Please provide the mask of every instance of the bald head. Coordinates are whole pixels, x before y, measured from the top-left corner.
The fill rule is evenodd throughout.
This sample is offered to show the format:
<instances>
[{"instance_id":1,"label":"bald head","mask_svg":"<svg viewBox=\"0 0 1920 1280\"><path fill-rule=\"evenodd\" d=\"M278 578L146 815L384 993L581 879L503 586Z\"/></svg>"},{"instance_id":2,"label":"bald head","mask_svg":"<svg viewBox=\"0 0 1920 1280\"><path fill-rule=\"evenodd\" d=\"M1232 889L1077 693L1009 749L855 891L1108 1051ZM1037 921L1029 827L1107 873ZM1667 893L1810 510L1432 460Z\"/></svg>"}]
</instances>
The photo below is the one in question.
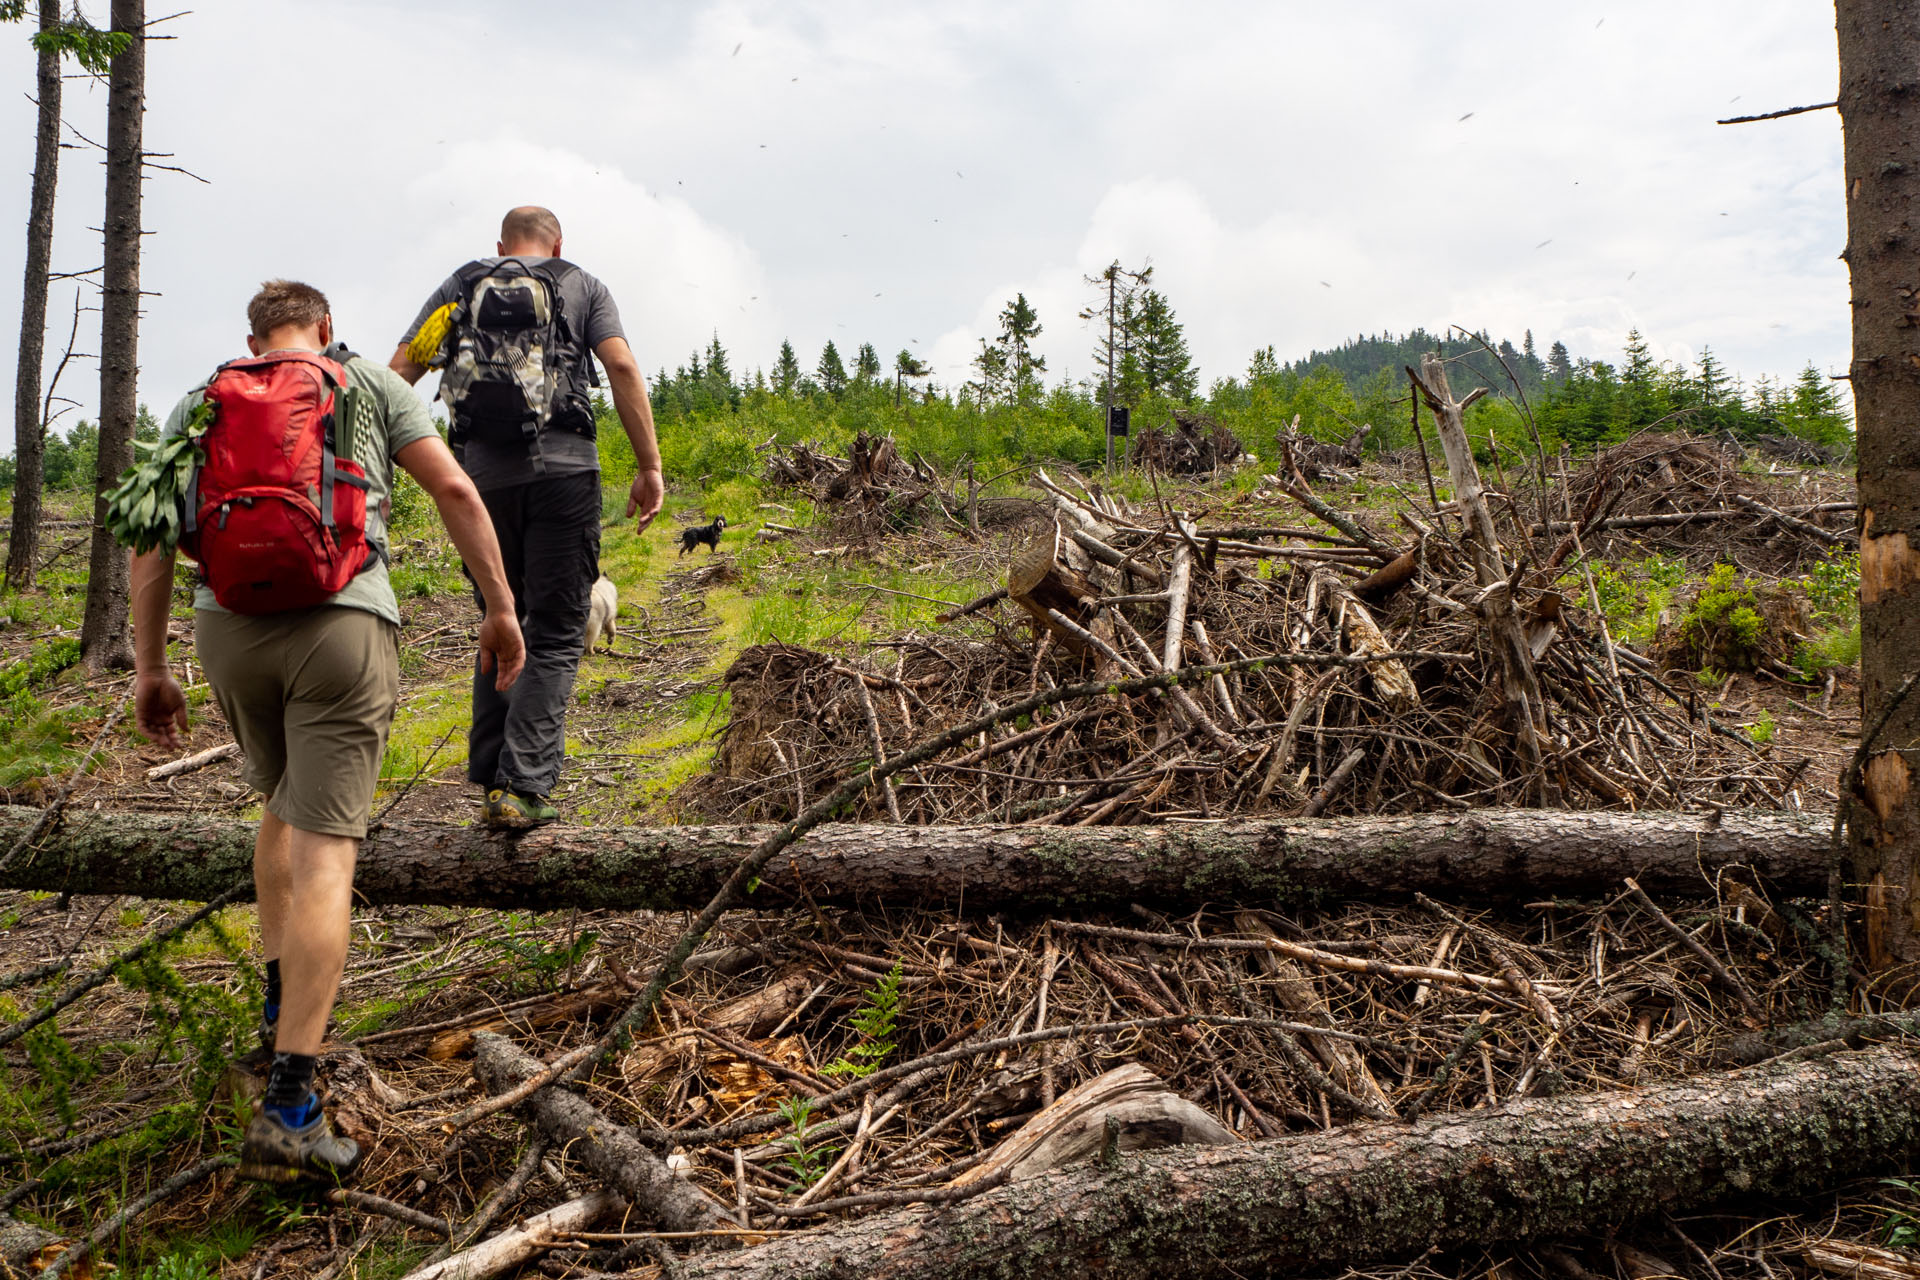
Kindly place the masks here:
<instances>
[{"instance_id":1,"label":"bald head","mask_svg":"<svg viewBox=\"0 0 1920 1280\"><path fill-rule=\"evenodd\" d=\"M545 256L560 256L562 232L558 218L550 210L537 206L523 206L512 209L503 219L498 247L499 253L504 256L524 255Z\"/></svg>"}]
</instances>

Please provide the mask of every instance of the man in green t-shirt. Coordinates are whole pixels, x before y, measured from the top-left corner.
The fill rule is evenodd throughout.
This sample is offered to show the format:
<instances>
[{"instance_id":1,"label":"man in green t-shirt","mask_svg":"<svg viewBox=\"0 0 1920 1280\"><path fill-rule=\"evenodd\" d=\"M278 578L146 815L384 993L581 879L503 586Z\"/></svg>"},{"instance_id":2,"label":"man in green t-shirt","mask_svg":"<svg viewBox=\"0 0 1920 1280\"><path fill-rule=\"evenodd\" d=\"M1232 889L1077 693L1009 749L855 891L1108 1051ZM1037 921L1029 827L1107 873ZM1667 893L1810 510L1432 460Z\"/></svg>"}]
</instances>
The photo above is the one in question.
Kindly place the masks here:
<instances>
[{"instance_id":1,"label":"man in green t-shirt","mask_svg":"<svg viewBox=\"0 0 1920 1280\"><path fill-rule=\"evenodd\" d=\"M354 458L367 473L367 536L377 552L346 587L317 608L247 616L223 610L203 583L195 594L195 646L199 661L244 754L247 780L267 797L255 844L254 877L267 979L263 1040L272 1057L262 1107L249 1124L240 1167L242 1176L275 1182L346 1178L361 1163L358 1145L334 1134L312 1089L315 1063L342 973L348 944L352 878L398 693L398 609L387 574L385 513L396 462L431 496L488 605L478 643L500 689L511 687L524 662L524 646L495 535L484 506L407 383L380 365L350 355L342 362L347 382L373 409L355 435ZM175 556L169 549L136 557L132 577L137 725L149 739L170 750L180 748L187 725L186 697L168 666L166 647ZM256 357L276 351L325 352L334 337L327 299L310 285L270 280L249 303L249 348ZM175 406L164 434L179 434L203 398L204 383Z\"/></svg>"}]
</instances>

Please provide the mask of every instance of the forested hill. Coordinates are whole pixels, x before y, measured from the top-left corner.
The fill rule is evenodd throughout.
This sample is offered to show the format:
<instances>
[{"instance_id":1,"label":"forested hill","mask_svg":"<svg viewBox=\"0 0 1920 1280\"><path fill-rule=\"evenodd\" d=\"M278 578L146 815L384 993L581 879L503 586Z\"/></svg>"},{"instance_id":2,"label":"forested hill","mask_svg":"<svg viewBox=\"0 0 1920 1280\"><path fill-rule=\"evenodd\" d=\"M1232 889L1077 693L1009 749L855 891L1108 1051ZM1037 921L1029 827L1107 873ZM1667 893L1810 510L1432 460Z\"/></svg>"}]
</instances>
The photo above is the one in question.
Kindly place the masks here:
<instances>
[{"instance_id":1,"label":"forested hill","mask_svg":"<svg viewBox=\"0 0 1920 1280\"><path fill-rule=\"evenodd\" d=\"M1404 335L1364 335L1282 366L1269 347L1256 354L1250 376L1326 384L1351 396L1355 406L1345 416L1378 423L1404 393L1406 366L1417 366L1422 353L1438 350L1448 357L1451 389L1461 397L1478 385L1511 403L1516 382L1539 426L1549 437L1585 445L1603 444L1654 427L1750 439L1765 434L1792 434L1844 454L1852 445L1851 414L1832 382L1810 362L1791 384L1764 377L1747 384L1704 346L1693 367L1658 362L1638 330L1630 330L1619 362L1572 357L1563 343L1555 339L1542 357L1529 329L1517 348L1510 340L1452 330L1443 338L1418 327Z\"/></svg>"},{"instance_id":2,"label":"forested hill","mask_svg":"<svg viewBox=\"0 0 1920 1280\"><path fill-rule=\"evenodd\" d=\"M1537 352L1531 329L1526 332L1518 349L1508 338L1496 341L1484 333L1468 337L1455 331L1444 338L1418 327L1403 335L1385 333L1355 337L1335 348L1315 351L1284 366L1285 371L1304 376L1325 368L1338 373L1355 392L1383 369L1391 370L1396 377L1405 366L1417 367L1422 353L1438 351L1457 358L1448 374L1459 394L1482 383L1495 390L1509 390L1508 370L1531 400L1540 398L1550 376L1561 381L1573 370L1566 346L1556 340L1544 358ZM1487 353L1488 346L1499 354L1499 361Z\"/></svg>"}]
</instances>

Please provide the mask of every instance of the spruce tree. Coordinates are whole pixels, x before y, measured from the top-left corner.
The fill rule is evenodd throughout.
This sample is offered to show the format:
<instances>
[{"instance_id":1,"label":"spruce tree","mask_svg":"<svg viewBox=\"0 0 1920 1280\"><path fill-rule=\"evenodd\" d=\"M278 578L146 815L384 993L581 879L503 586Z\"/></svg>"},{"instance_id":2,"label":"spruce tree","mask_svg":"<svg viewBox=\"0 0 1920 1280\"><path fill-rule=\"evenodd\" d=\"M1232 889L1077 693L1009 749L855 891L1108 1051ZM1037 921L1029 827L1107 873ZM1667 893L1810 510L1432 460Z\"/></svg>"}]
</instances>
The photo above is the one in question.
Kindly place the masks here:
<instances>
[{"instance_id":1,"label":"spruce tree","mask_svg":"<svg viewBox=\"0 0 1920 1280\"><path fill-rule=\"evenodd\" d=\"M1564 383L1572 376L1573 368L1569 353L1563 342L1556 340L1550 348L1547 363L1547 375L1550 381L1557 383Z\"/></svg>"},{"instance_id":2,"label":"spruce tree","mask_svg":"<svg viewBox=\"0 0 1920 1280\"><path fill-rule=\"evenodd\" d=\"M1001 312L999 319L1002 326L998 346L1004 361L1004 376L1010 399L1017 403L1025 403L1039 388L1037 375L1046 369L1045 358L1032 353L1031 343L1043 330L1036 313L1020 292Z\"/></svg>"},{"instance_id":3,"label":"spruce tree","mask_svg":"<svg viewBox=\"0 0 1920 1280\"><path fill-rule=\"evenodd\" d=\"M836 399L844 393L848 380L845 366L835 345L830 339L824 346L816 366L816 376L822 390Z\"/></svg>"},{"instance_id":4,"label":"spruce tree","mask_svg":"<svg viewBox=\"0 0 1920 1280\"><path fill-rule=\"evenodd\" d=\"M737 408L740 397L740 390L733 381L727 356L716 332L711 340L707 353L705 379L707 395L716 407Z\"/></svg>"},{"instance_id":5,"label":"spruce tree","mask_svg":"<svg viewBox=\"0 0 1920 1280\"><path fill-rule=\"evenodd\" d=\"M772 375L773 388L782 396L789 396L794 392L801 378L801 370L790 341L783 339Z\"/></svg>"},{"instance_id":6,"label":"spruce tree","mask_svg":"<svg viewBox=\"0 0 1920 1280\"><path fill-rule=\"evenodd\" d=\"M855 380L858 385L865 386L875 381L881 373L881 362L872 344L869 342L861 344L857 352L854 373Z\"/></svg>"},{"instance_id":7,"label":"spruce tree","mask_svg":"<svg viewBox=\"0 0 1920 1280\"><path fill-rule=\"evenodd\" d=\"M1839 395L1827 378L1810 361L1797 379L1790 394L1776 400L1775 413L1791 433L1814 441L1826 447L1845 450L1852 444L1851 420Z\"/></svg>"},{"instance_id":8,"label":"spruce tree","mask_svg":"<svg viewBox=\"0 0 1920 1280\"><path fill-rule=\"evenodd\" d=\"M1140 372L1148 393L1166 396L1181 403L1190 402L1197 388L1197 371L1193 368L1182 328L1163 294L1149 288L1141 296L1137 325Z\"/></svg>"},{"instance_id":9,"label":"spruce tree","mask_svg":"<svg viewBox=\"0 0 1920 1280\"><path fill-rule=\"evenodd\" d=\"M1634 328L1629 330L1625 351L1625 362L1620 370L1623 395L1624 425L1631 428L1646 426L1665 415L1665 407L1656 385L1659 369L1641 332Z\"/></svg>"},{"instance_id":10,"label":"spruce tree","mask_svg":"<svg viewBox=\"0 0 1920 1280\"><path fill-rule=\"evenodd\" d=\"M1698 372L1694 385L1700 402L1709 409L1719 406L1727 396L1728 378L1722 366L1707 346L1703 345L1697 366Z\"/></svg>"}]
</instances>

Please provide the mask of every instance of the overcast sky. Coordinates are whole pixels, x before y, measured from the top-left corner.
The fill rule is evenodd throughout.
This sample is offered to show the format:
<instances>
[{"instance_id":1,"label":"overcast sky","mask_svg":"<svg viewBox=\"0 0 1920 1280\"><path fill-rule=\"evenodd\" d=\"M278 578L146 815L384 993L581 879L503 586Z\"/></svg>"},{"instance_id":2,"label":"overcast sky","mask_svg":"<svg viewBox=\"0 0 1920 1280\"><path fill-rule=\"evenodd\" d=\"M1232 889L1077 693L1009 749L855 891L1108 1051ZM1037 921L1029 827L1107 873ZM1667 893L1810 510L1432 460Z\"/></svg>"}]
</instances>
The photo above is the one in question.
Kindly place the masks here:
<instances>
[{"instance_id":1,"label":"overcast sky","mask_svg":"<svg viewBox=\"0 0 1920 1280\"><path fill-rule=\"evenodd\" d=\"M1004 302L1022 290L1039 310L1051 378L1095 373L1082 278L1113 260L1151 264L1186 330L1204 381L1241 373L1259 345L1290 359L1362 332L1467 325L1611 360L1636 324L1660 358L1690 362L1706 344L1741 375L1843 372L1849 357L1840 132L1835 112L1722 128L1713 119L1831 99L1838 79L1831 7L1808 0L1483 4L956 2L627 3L411 0L406 5L200 0L149 49L148 145L210 181L157 172L147 183L141 397L159 411L218 362L243 352L245 300L270 275L305 279L329 293L342 337L383 359L433 285L465 259L492 251L501 212L516 202L549 204L564 221L568 254L611 285L643 368L674 367L717 332L739 370L770 366L784 336L810 368L823 342L917 352L955 383ZM0 110L0 206L18 211L0 247L0 280L18 281L32 157L33 71L24 28L0 31L0 69L19 90ZM97 266L102 177L97 151L64 151L55 269ZM67 119L90 139L103 137L105 86L74 79L67 83ZM49 361L64 347L75 288L54 286ZM92 412L98 376L90 364L61 385ZM13 351L18 305L0 305L0 350ZM83 350L97 350L97 316L82 315Z\"/></svg>"}]
</instances>

